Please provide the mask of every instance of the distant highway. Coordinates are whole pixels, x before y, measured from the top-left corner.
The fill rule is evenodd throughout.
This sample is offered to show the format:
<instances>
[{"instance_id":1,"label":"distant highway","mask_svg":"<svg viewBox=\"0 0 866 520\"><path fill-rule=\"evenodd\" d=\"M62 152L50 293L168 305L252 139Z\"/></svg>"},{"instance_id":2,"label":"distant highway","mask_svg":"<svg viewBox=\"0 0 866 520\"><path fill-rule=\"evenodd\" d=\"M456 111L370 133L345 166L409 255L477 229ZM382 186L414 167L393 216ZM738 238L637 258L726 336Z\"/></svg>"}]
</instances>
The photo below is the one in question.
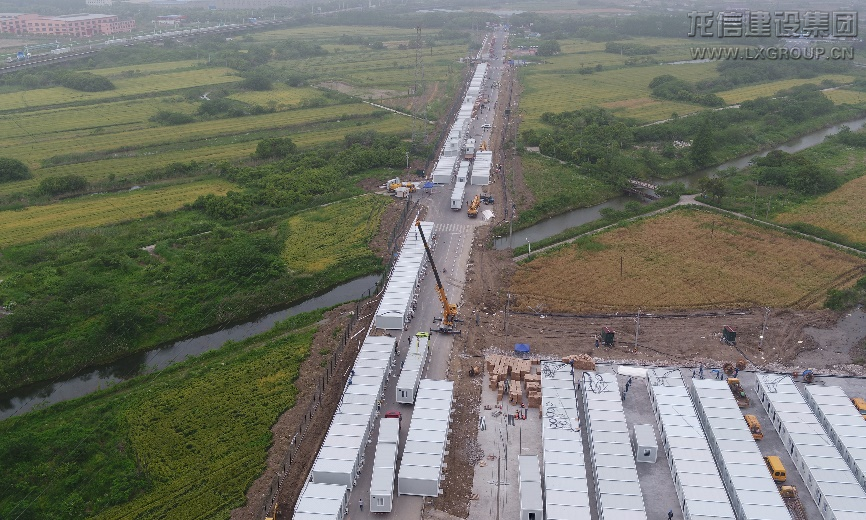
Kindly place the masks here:
<instances>
[{"instance_id":1,"label":"distant highway","mask_svg":"<svg viewBox=\"0 0 866 520\"><path fill-rule=\"evenodd\" d=\"M0 74L15 72L33 67L44 66L62 63L93 55L106 48L120 46L128 47L146 43L160 42L168 39L187 38L204 35L231 33L245 30L267 28L289 22L292 18L272 20L243 24L233 24L211 27L205 27L194 29L181 29L159 33L131 36L124 38L110 39L102 42L71 47L71 52L64 54L55 54L45 53L36 55L24 60L5 63L0 63Z\"/></svg>"}]
</instances>

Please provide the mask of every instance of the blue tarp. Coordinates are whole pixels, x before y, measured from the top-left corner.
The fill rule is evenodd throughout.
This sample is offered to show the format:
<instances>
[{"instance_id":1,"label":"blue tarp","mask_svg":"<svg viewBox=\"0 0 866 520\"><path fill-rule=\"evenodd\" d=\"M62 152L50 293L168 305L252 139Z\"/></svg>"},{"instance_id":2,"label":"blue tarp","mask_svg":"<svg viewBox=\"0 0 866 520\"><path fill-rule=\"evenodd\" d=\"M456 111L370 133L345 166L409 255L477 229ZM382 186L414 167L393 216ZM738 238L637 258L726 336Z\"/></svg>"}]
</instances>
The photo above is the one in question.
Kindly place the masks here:
<instances>
[{"instance_id":1,"label":"blue tarp","mask_svg":"<svg viewBox=\"0 0 866 520\"><path fill-rule=\"evenodd\" d=\"M515 352L522 353L529 353L530 351L530 347L528 344L518 343L519 344L515 344L515 349L514 347Z\"/></svg>"},{"instance_id":2,"label":"blue tarp","mask_svg":"<svg viewBox=\"0 0 866 520\"><path fill-rule=\"evenodd\" d=\"M421 187L424 188L431 188L435 187L435 186L432 182L428 181Z\"/></svg>"}]
</instances>

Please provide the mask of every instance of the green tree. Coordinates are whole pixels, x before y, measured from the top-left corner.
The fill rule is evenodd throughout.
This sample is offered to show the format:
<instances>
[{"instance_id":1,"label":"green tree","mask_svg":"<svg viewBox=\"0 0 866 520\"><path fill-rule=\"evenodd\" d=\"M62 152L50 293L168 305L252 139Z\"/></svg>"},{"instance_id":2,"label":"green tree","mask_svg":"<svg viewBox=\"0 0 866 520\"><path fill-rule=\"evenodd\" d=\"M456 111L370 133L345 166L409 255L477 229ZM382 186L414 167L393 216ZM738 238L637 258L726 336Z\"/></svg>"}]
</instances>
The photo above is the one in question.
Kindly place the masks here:
<instances>
[{"instance_id":1,"label":"green tree","mask_svg":"<svg viewBox=\"0 0 866 520\"><path fill-rule=\"evenodd\" d=\"M49 177L41 180L37 190L39 194L52 196L79 191L86 189L88 185L87 181L84 177L76 175L65 175L59 176Z\"/></svg>"},{"instance_id":2,"label":"green tree","mask_svg":"<svg viewBox=\"0 0 866 520\"><path fill-rule=\"evenodd\" d=\"M27 179L33 177L28 167L22 162L16 159L0 157L0 183L8 182Z\"/></svg>"},{"instance_id":3,"label":"green tree","mask_svg":"<svg viewBox=\"0 0 866 520\"><path fill-rule=\"evenodd\" d=\"M276 158L283 158L297 153L297 147L293 141L289 138L267 138L259 142L253 156L261 159Z\"/></svg>"},{"instance_id":4,"label":"green tree","mask_svg":"<svg viewBox=\"0 0 866 520\"><path fill-rule=\"evenodd\" d=\"M712 178L706 177L701 179L698 184L700 190L707 196L714 198L718 203L727 194L726 187L722 179L714 177Z\"/></svg>"},{"instance_id":5,"label":"green tree","mask_svg":"<svg viewBox=\"0 0 866 520\"><path fill-rule=\"evenodd\" d=\"M690 151L690 158L692 162L696 167L701 168L707 167L713 163L713 147L714 145L712 132L708 123L704 123L699 129L692 143Z\"/></svg>"},{"instance_id":6,"label":"green tree","mask_svg":"<svg viewBox=\"0 0 866 520\"><path fill-rule=\"evenodd\" d=\"M542 56L552 56L557 54L561 52L561 48L557 40L545 40L540 42L538 46L537 55Z\"/></svg>"}]
</instances>

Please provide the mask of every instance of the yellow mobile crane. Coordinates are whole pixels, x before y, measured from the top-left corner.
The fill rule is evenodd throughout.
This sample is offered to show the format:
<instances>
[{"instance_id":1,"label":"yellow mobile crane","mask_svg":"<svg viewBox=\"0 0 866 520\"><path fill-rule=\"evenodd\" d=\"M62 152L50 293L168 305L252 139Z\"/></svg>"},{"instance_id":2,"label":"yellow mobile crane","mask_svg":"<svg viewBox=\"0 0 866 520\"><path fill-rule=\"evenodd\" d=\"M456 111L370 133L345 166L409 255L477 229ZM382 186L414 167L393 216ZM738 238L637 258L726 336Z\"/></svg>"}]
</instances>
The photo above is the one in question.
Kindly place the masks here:
<instances>
[{"instance_id":1,"label":"yellow mobile crane","mask_svg":"<svg viewBox=\"0 0 866 520\"><path fill-rule=\"evenodd\" d=\"M458 312L457 305L449 302L433 259L433 256L423 232L420 220L416 220L416 226L420 235L436 281L438 295L443 307L443 315L438 332L445 333L459 334L461 332L454 328L456 322L458 322L457 317ZM439 318L434 321L440 321Z\"/></svg>"},{"instance_id":2,"label":"yellow mobile crane","mask_svg":"<svg viewBox=\"0 0 866 520\"><path fill-rule=\"evenodd\" d=\"M470 217L477 217L479 207L481 203L481 199L480 195L475 195L471 202L467 211L467 215Z\"/></svg>"}]
</instances>

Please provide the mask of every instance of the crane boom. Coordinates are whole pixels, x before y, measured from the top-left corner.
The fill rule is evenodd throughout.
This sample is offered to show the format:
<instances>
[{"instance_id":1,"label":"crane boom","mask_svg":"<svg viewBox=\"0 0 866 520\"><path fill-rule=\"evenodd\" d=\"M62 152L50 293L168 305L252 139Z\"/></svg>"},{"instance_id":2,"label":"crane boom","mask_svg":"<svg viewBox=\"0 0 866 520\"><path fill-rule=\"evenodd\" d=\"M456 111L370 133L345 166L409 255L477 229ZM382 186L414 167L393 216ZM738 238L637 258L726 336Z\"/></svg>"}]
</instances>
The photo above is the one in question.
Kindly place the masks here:
<instances>
[{"instance_id":1,"label":"crane boom","mask_svg":"<svg viewBox=\"0 0 866 520\"><path fill-rule=\"evenodd\" d=\"M433 256L422 229L420 220L416 220L416 225L424 246L426 253L431 265L435 278L437 286L437 292L443 307L443 311L442 324L439 332L458 333L453 327L457 316L457 305L449 302L434 262Z\"/></svg>"}]
</instances>

